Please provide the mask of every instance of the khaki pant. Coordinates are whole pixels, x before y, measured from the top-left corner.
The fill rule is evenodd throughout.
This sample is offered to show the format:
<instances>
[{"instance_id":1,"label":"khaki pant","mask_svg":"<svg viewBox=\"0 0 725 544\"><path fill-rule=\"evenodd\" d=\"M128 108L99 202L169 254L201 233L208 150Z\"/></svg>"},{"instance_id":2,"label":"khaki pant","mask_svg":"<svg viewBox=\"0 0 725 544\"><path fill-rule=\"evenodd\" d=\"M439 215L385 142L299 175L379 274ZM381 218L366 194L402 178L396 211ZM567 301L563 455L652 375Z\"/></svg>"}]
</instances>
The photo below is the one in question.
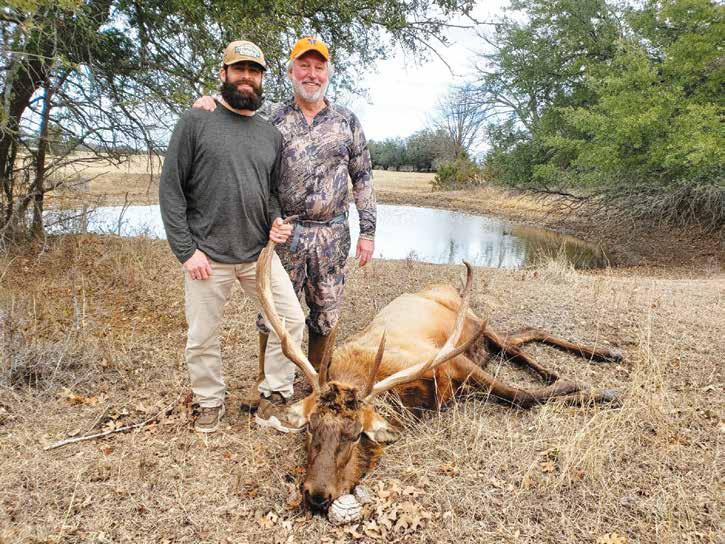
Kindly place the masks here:
<instances>
[{"instance_id":1,"label":"khaki pant","mask_svg":"<svg viewBox=\"0 0 725 544\"><path fill-rule=\"evenodd\" d=\"M211 262L212 274L208 280L192 280L185 271L185 305L188 328L188 336L185 354L193 392L201 407L214 407L223 404L225 391L220 350L219 333L222 322L224 306L228 300L236 278L247 296L253 297L259 306L256 288L256 263L230 264ZM276 309L285 325L292 341L299 345L302 341L305 318L289 277L275 254L272 261L271 288ZM284 357L278 336L272 331L269 337L265 359L265 380L258 389L267 395L276 391L289 398L292 394L296 366ZM271 327L265 318L266 327Z\"/></svg>"}]
</instances>

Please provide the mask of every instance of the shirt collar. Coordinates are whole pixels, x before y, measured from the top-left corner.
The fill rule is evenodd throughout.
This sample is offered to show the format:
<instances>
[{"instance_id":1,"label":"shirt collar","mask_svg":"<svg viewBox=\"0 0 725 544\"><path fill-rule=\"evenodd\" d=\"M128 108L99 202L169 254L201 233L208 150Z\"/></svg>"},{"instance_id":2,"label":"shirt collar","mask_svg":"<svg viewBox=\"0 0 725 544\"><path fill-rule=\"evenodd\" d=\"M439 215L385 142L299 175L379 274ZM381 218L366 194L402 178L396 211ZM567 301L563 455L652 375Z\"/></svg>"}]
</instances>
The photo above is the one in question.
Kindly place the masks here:
<instances>
[{"instance_id":1,"label":"shirt collar","mask_svg":"<svg viewBox=\"0 0 725 544\"><path fill-rule=\"evenodd\" d=\"M293 95L287 102L288 107L298 112L302 113L301 109L295 100ZM316 115L319 115L328 111L330 106L330 103L327 97L322 98L326 106Z\"/></svg>"}]
</instances>

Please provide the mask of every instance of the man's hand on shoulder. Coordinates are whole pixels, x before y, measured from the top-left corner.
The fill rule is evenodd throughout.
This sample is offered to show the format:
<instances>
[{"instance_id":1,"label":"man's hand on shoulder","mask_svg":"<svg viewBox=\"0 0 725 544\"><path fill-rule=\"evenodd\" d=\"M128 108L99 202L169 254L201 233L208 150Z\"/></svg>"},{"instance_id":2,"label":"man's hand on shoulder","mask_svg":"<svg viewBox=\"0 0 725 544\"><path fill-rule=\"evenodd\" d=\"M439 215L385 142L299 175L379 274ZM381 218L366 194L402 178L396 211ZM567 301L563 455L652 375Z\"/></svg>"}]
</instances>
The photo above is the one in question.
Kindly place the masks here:
<instances>
[{"instance_id":1,"label":"man's hand on shoulder","mask_svg":"<svg viewBox=\"0 0 725 544\"><path fill-rule=\"evenodd\" d=\"M186 261L183 264L184 269L188 272L192 280L206 280L211 276L212 272L211 265L209 259L201 250L197 249L191 257Z\"/></svg>"},{"instance_id":2,"label":"man's hand on shoulder","mask_svg":"<svg viewBox=\"0 0 725 544\"><path fill-rule=\"evenodd\" d=\"M291 235L293 230L293 225L285 223L281 218L276 218L273 222L270 232L269 239L274 242L280 244L286 242Z\"/></svg>"},{"instance_id":3,"label":"man's hand on shoulder","mask_svg":"<svg viewBox=\"0 0 725 544\"><path fill-rule=\"evenodd\" d=\"M213 112L216 108L216 102L212 96L207 95L201 97L195 101L192 107L195 109L201 109L205 111Z\"/></svg>"}]
</instances>

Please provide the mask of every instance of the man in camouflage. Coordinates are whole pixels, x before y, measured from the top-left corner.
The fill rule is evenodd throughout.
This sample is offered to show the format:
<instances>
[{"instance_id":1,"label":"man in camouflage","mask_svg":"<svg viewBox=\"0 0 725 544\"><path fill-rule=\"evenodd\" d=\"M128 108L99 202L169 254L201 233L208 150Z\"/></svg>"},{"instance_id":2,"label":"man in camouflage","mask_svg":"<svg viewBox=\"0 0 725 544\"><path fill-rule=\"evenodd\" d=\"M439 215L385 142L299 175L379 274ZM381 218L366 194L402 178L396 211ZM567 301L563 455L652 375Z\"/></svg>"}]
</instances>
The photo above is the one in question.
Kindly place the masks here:
<instances>
[{"instance_id":1,"label":"man in camouflage","mask_svg":"<svg viewBox=\"0 0 725 544\"><path fill-rule=\"evenodd\" d=\"M376 204L372 180L372 167L366 140L358 118L347 109L329 102L325 96L332 70L328 48L322 41L307 37L298 41L292 51L288 65L288 75L293 85L295 95L288 102L268 107L269 120L282 132L283 138L279 198L284 216L298 216L292 236L286 245L278 245L278 253L298 295L304 294L310 313L306 320L309 334L308 359L318 368L340 316L345 281L346 265L351 243L348 222L349 191L348 175L352 181L353 197L360 219L360 235L356 249L356 257L362 267L372 258L376 223ZM274 411L265 399L264 372L267 331L260 314L258 321L260 336L260 364L258 382L242 403L250 412L259 406L257 418L265 418ZM208 96L198 100L194 107L210 108L214 103ZM290 376L290 386L284 393L287 398L292 394L292 383L294 376Z\"/></svg>"}]
</instances>

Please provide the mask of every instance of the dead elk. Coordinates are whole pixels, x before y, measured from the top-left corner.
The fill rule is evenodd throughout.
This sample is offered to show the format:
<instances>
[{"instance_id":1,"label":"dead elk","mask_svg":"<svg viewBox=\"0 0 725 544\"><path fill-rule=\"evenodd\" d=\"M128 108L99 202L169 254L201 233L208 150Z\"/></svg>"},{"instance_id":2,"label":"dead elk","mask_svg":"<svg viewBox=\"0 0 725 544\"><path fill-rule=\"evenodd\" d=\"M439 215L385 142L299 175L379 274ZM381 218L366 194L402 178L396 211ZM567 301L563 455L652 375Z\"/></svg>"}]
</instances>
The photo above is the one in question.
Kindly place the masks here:
<instances>
[{"instance_id":1,"label":"dead elk","mask_svg":"<svg viewBox=\"0 0 725 544\"><path fill-rule=\"evenodd\" d=\"M272 241L262 252L257 263L257 287L263 308L272 326L280 337L285 355L298 366L314 390L308 397L290 406L287 415L291 422L308 430L307 447L308 460L303 490L305 502L311 509L325 511L338 496L349 492L373 466L381 452L381 444L396 440L396 429L375 411L373 397L394 389L405 407L415 411L440 408L466 383L485 391L501 401L524 409L556 397L578 402L609 402L617 398L613 391L594 391L583 385L562 379L536 362L520 346L529 342L540 341L589 359L614 361L622 359L618 351L570 342L537 329L528 329L504 338L487 329L485 322L468 309L473 271L468 263L466 285L461 293L449 285L432 286L414 294L403 294L382 309L365 329L349 339L323 360L318 373L297 344L292 343L274 307L270 286L270 264L275 245ZM499 354L529 368L548 385L533 389L526 389L501 382L485 371L488 358Z\"/></svg>"}]
</instances>

